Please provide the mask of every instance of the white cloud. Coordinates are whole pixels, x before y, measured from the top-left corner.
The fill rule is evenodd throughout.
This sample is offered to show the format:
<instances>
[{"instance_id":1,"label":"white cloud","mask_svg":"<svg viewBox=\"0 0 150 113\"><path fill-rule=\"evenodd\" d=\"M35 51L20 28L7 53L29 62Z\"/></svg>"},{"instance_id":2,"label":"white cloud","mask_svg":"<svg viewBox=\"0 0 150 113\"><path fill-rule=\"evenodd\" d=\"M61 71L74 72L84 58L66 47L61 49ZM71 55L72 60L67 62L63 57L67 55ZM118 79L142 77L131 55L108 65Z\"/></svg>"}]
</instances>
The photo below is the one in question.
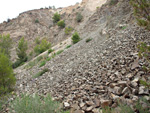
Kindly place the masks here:
<instances>
[{"instance_id":1,"label":"white cloud","mask_svg":"<svg viewBox=\"0 0 150 113\"><path fill-rule=\"evenodd\" d=\"M12 19L10 18L14 18L18 16L20 12L21 14L22 12L34 9L39 9L43 7L43 8L51 6L60 7L65 7L71 5L73 5L78 2L80 2L83 0L1 0L0 3L1 4L0 9L0 23L9 18Z\"/></svg>"}]
</instances>

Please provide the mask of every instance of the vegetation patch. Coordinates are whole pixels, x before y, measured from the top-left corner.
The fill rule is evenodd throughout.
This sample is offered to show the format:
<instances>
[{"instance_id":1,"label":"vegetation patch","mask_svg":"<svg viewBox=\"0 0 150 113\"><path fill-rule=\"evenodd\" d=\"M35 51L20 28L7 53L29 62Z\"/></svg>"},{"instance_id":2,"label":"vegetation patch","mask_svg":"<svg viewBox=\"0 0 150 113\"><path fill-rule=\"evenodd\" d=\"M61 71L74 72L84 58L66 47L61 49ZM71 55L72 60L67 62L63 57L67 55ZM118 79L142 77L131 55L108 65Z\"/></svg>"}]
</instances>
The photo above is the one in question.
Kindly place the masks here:
<instances>
[{"instance_id":1,"label":"vegetation patch","mask_svg":"<svg viewBox=\"0 0 150 113\"><path fill-rule=\"evenodd\" d=\"M65 48L67 49L71 47L73 45L69 45Z\"/></svg>"},{"instance_id":2,"label":"vegetation patch","mask_svg":"<svg viewBox=\"0 0 150 113\"><path fill-rule=\"evenodd\" d=\"M39 67L41 67L45 65L46 63L46 61L44 60L40 63Z\"/></svg>"},{"instance_id":3,"label":"vegetation patch","mask_svg":"<svg viewBox=\"0 0 150 113\"><path fill-rule=\"evenodd\" d=\"M77 13L76 16L76 20L77 22L81 22L83 18L84 17L80 14L82 13Z\"/></svg>"},{"instance_id":4,"label":"vegetation patch","mask_svg":"<svg viewBox=\"0 0 150 113\"><path fill-rule=\"evenodd\" d=\"M93 38L88 38L87 40L86 38L86 43L90 42L92 39Z\"/></svg>"},{"instance_id":5,"label":"vegetation patch","mask_svg":"<svg viewBox=\"0 0 150 113\"><path fill-rule=\"evenodd\" d=\"M78 33L76 32L75 32L72 37L72 41L74 45L75 44L80 41L80 37Z\"/></svg>"},{"instance_id":6,"label":"vegetation patch","mask_svg":"<svg viewBox=\"0 0 150 113\"><path fill-rule=\"evenodd\" d=\"M57 11L53 16L52 19L53 17L53 22L56 23L59 21L60 21L61 17L60 19L60 13L59 15Z\"/></svg>"},{"instance_id":7,"label":"vegetation patch","mask_svg":"<svg viewBox=\"0 0 150 113\"><path fill-rule=\"evenodd\" d=\"M0 97L7 94L8 93L12 91L13 91L14 85L15 87L16 79L14 75L10 60L9 60L8 56L4 54L4 53L0 51Z\"/></svg>"},{"instance_id":8,"label":"vegetation patch","mask_svg":"<svg viewBox=\"0 0 150 113\"><path fill-rule=\"evenodd\" d=\"M35 78L36 78L43 75L44 73L48 72L48 69L47 68L37 73L32 77Z\"/></svg>"},{"instance_id":9,"label":"vegetation patch","mask_svg":"<svg viewBox=\"0 0 150 113\"><path fill-rule=\"evenodd\" d=\"M48 52L48 53L52 53L54 50L53 49L49 49Z\"/></svg>"},{"instance_id":10,"label":"vegetation patch","mask_svg":"<svg viewBox=\"0 0 150 113\"><path fill-rule=\"evenodd\" d=\"M69 26L70 27L66 27L65 30L65 34L68 35L73 31L73 28Z\"/></svg>"},{"instance_id":11,"label":"vegetation patch","mask_svg":"<svg viewBox=\"0 0 150 113\"><path fill-rule=\"evenodd\" d=\"M18 97L12 102L10 108L11 106L11 110L13 110L17 113L67 113L67 111L63 111L60 106L60 103L56 101L53 101L50 95L45 96L47 97L41 96L43 97L36 95L35 96L29 95L23 95L20 97Z\"/></svg>"},{"instance_id":12,"label":"vegetation patch","mask_svg":"<svg viewBox=\"0 0 150 113\"><path fill-rule=\"evenodd\" d=\"M36 18L35 23L39 23L39 20L37 19Z\"/></svg>"},{"instance_id":13,"label":"vegetation patch","mask_svg":"<svg viewBox=\"0 0 150 113\"><path fill-rule=\"evenodd\" d=\"M57 25L61 28L64 28L65 26L65 22L66 21L62 20L58 22L57 21Z\"/></svg>"},{"instance_id":14,"label":"vegetation patch","mask_svg":"<svg viewBox=\"0 0 150 113\"><path fill-rule=\"evenodd\" d=\"M35 53L37 53L37 55L44 52L45 51L51 47L51 43L46 40L47 39L42 39L40 43L37 43L36 41L36 46L34 48Z\"/></svg>"},{"instance_id":15,"label":"vegetation patch","mask_svg":"<svg viewBox=\"0 0 150 113\"><path fill-rule=\"evenodd\" d=\"M60 51L57 51L56 55L57 53L57 55L61 54L64 50L58 50Z\"/></svg>"}]
</instances>

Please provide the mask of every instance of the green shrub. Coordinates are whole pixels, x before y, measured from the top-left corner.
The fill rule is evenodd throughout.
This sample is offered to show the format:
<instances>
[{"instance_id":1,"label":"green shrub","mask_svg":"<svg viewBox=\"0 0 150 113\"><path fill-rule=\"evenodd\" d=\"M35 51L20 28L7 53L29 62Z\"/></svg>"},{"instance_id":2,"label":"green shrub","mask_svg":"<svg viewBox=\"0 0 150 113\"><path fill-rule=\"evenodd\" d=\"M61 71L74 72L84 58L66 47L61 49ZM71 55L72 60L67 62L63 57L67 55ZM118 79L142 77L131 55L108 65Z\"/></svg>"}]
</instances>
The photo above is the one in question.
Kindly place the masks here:
<instances>
[{"instance_id":1,"label":"green shrub","mask_svg":"<svg viewBox=\"0 0 150 113\"><path fill-rule=\"evenodd\" d=\"M49 49L48 52L48 53L52 53L54 50L53 49Z\"/></svg>"},{"instance_id":2,"label":"green shrub","mask_svg":"<svg viewBox=\"0 0 150 113\"><path fill-rule=\"evenodd\" d=\"M69 45L65 48L67 49L71 47L73 45Z\"/></svg>"},{"instance_id":3,"label":"green shrub","mask_svg":"<svg viewBox=\"0 0 150 113\"><path fill-rule=\"evenodd\" d=\"M12 65L13 69L14 69L22 65L23 65L24 62L20 60L15 61Z\"/></svg>"},{"instance_id":4,"label":"green shrub","mask_svg":"<svg viewBox=\"0 0 150 113\"><path fill-rule=\"evenodd\" d=\"M57 53L57 55L61 54L64 50L58 50L60 51L57 51L56 55Z\"/></svg>"},{"instance_id":5,"label":"green shrub","mask_svg":"<svg viewBox=\"0 0 150 113\"><path fill-rule=\"evenodd\" d=\"M0 52L0 96L5 95L7 93L12 91L16 81L13 71L10 60L9 59L3 52Z\"/></svg>"},{"instance_id":6,"label":"green shrub","mask_svg":"<svg viewBox=\"0 0 150 113\"><path fill-rule=\"evenodd\" d=\"M18 48L16 49L17 53L19 59L17 59L23 62L26 62L27 60L27 56L26 52L28 48L27 47L27 41L24 40L24 37L22 37L19 42L18 44Z\"/></svg>"},{"instance_id":7,"label":"green shrub","mask_svg":"<svg viewBox=\"0 0 150 113\"><path fill-rule=\"evenodd\" d=\"M65 24L64 20L57 22L57 25L62 28L66 27L65 26Z\"/></svg>"},{"instance_id":8,"label":"green shrub","mask_svg":"<svg viewBox=\"0 0 150 113\"><path fill-rule=\"evenodd\" d=\"M47 68L37 73L32 77L35 78L36 78L43 75L44 73L48 72L48 69Z\"/></svg>"},{"instance_id":9,"label":"green shrub","mask_svg":"<svg viewBox=\"0 0 150 113\"><path fill-rule=\"evenodd\" d=\"M45 60L48 61L52 60L51 59L51 57L49 57Z\"/></svg>"},{"instance_id":10,"label":"green shrub","mask_svg":"<svg viewBox=\"0 0 150 113\"><path fill-rule=\"evenodd\" d=\"M36 18L35 23L39 23L39 20L37 19Z\"/></svg>"},{"instance_id":11,"label":"green shrub","mask_svg":"<svg viewBox=\"0 0 150 113\"><path fill-rule=\"evenodd\" d=\"M59 21L60 21L61 17L60 19L60 14L59 14L56 12L52 18L53 18L53 22L56 23Z\"/></svg>"},{"instance_id":12,"label":"green shrub","mask_svg":"<svg viewBox=\"0 0 150 113\"><path fill-rule=\"evenodd\" d=\"M9 34L7 35L1 35L0 33L0 47L1 51L5 53L9 58L10 56L10 50L12 46L12 41Z\"/></svg>"},{"instance_id":13,"label":"green shrub","mask_svg":"<svg viewBox=\"0 0 150 113\"><path fill-rule=\"evenodd\" d=\"M41 43L36 45L34 49L35 53L39 54L45 51L51 47L51 43L49 43L46 39L42 39Z\"/></svg>"},{"instance_id":14,"label":"green shrub","mask_svg":"<svg viewBox=\"0 0 150 113\"><path fill-rule=\"evenodd\" d=\"M86 39L86 43L90 42L90 41L93 39L90 38Z\"/></svg>"},{"instance_id":15,"label":"green shrub","mask_svg":"<svg viewBox=\"0 0 150 113\"><path fill-rule=\"evenodd\" d=\"M46 63L45 59L44 61L41 62L39 66L40 67L44 66Z\"/></svg>"},{"instance_id":16,"label":"green shrub","mask_svg":"<svg viewBox=\"0 0 150 113\"><path fill-rule=\"evenodd\" d=\"M79 22L81 22L83 18L84 17L80 14L82 13L77 13L76 17L76 21Z\"/></svg>"},{"instance_id":17,"label":"green shrub","mask_svg":"<svg viewBox=\"0 0 150 113\"><path fill-rule=\"evenodd\" d=\"M134 15L136 16L137 24L144 27L149 30L150 30L150 0L131 0L130 2L134 9Z\"/></svg>"},{"instance_id":18,"label":"green shrub","mask_svg":"<svg viewBox=\"0 0 150 113\"><path fill-rule=\"evenodd\" d=\"M73 44L74 44L80 41L80 37L78 33L76 32L75 32L72 37L72 40Z\"/></svg>"},{"instance_id":19,"label":"green shrub","mask_svg":"<svg viewBox=\"0 0 150 113\"><path fill-rule=\"evenodd\" d=\"M145 71L148 72L150 72L150 45L146 45L148 44L142 42L142 44L141 42L138 46L139 53L138 51L139 58L143 58L147 61L148 65L147 66L143 66Z\"/></svg>"},{"instance_id":20,"label":"green shrub","mask_svg":"<svg viewBox=\"0 0 150 113\"><path fill-rule=\"evenodd\" d=\"M73 28L69 26L70 27L66 27L65 29L65 33L66 35L70 34L73 30Z\"/></svg>"},{"instance_id":21,"label":"green shrub","mask_svg":"<svg viewBox=\"0 0 150 113\"><path fill-rule=\"evenodd\" d=\"M109 5L116 5L118 2L118 0L110 0Z\"/></svg>"},{"instance_id":22,"label":"green shrub","mask_svg":"<svg viewBox=\"0 0 150 113\"><path fill-rule=\"evenodd\" d=\"M49 95L48 94L45 98L44 96L42 97L41 97L37 95L33 96L27 95L22 95L21 97L17 97L11 104L11 110L13 110L17 113L60 113L62 112L60 108L60 104L57 102L52 100L51 96Z\"/></svg>"}]
</instances>

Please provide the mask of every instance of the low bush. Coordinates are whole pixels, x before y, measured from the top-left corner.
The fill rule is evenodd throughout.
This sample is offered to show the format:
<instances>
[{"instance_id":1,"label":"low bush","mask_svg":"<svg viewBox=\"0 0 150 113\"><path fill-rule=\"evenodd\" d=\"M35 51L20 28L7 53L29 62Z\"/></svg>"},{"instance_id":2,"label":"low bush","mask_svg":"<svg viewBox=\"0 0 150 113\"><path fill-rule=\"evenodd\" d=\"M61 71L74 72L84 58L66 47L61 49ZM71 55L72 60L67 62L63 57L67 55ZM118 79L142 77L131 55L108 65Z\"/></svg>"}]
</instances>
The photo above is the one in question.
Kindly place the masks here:
<instances>
[{"instance_id":1,"label":"low bush","mask_svg":"<svg viewBox=\"0 0 150 113\"><path fill-rule=\"evenodd\" d=\"M73 45L69 45L65 48L67 49L71 47Z\"/></svg>"},{"instance_id":2,"label":"low bush","mask_svg":"<svg viewBox=\"0 0 150 113\"><path fill-rule=\"evenodd\" d=\"M64 50L58 50L60 51L57 51L56 55L57 53L57 55L61 54Z\"/></svg>"},{"instance_id":3,"label":"low bush","mask_svg":"<svg viewBox=\"0 0 150 113\"><path fill-rule=\"evenodd\" d=\"M52 53L54 50L53 49L49 49L48 52L48 53Z\"/></svg>"},{"instance_id":4,"label":"low bush","mask_svg":"<svg viewBox=\"0 0 150 113\"><path fill-rule=\"evenodd\" d=\"M57 25L62 28L66 27L65 26L65 24L64 20L60 20L62 21L57 22Z\"/></svg>"},{"instance_id":5,"label":"low bush","mask_svg":"<svg viewBox=\"0 0 150 113\"><path fill-rule=\"evenodd\" d=\"M51 47L51 43L46 40L47 39L42 39L41 43L36 45L34 48L35 53L39 54L45 51Z\"/></svg>"},{"instance_id":6,"label":"low bush","mask_svg":"<svg viewBox=\"0 0 150 113\"><path fill-rule=\"evenodd\" d=\"M73 28L69 26L70 27L66 27L65 29L65 33L66 35L70 34L73 30Z\"/></svg>"},{"instance_id":7,"label":"low bush","mask_svg":"<svg viewBox=\"0 0 150 113\"><path fill-rule=\"evenodd\" d=\"M47 68L37 73L32 77L35 78L36 78L43 75L44 73L48 72L48 69Z\"/></svg>"},{"instance_id":8,"label":"low bush","mask_svg":"<svg viewBox=\"0 0 150 113\"><path fill-rule=\"evenodd\" d=\"M41 62L39 66L40 67L44 66L46 63L45 59L44 61Z\"/></svg>"},{"instance_id":9,"label":"low bush","mask_svg":"<svg viewBox=\"0 0 150 113\"><path fill-rule=\"evenodd\" d=\"M86 39L86 43L90 42L90 41L93 39L90 38Z\"/></svg>"},{"instance_id":10,"label":"low bush","mask_svg":"<svg viewBox=\"0 0 150 113\"><path fill-rule=\"evenodd\" d=\"M84 17L80 14L82 13L77 13L76 17L76 21L79 22L81 22L83 18Z\"/></svg>"},{"instance_id":11,"label":"low bush","mask_svg":"<svg viewBox=\"0 0 150 113\"><path fill-rule=\"evenodd\" d=\"M118 2L118 0L110 0L109 5L116 5Z\"/></svg>"},{"instance_id":12,"label":"low bush","mask_svg":"<svg viewBox=\"0 0 150 113\"><path fill-rule=\"evenodd\" d=\"M37 19L36 18L35 23L39 23L39 20Z\"/></svg>"},{"instance_id":13,"label":"low bush","mask_svg":"<svg viewBox=\"0 0 150 113\"><path fill-rule=\"evenodd\" d=\"M76 32L75 32L72 37L72 40L73 44L74 44L80 41L80 37L78 33Z\"/></svg>"},{"instance_id":14,"label":"low bush","mask_svg":"<svg viewBox=\"0 0 150 113\"><path fill-rule=\"evenodd\" d=\"M42 97L37 95L33 96L29 95L22 95L21 97L17 97L11 104L11 110L16 112L17 113L65 113L65 111L62 111L60 105L61 104L56 101L53 101L50 95L45 96L47 97L42 96Z\"/></svg>"},{"instance_id":15,"label":"low bush","mask_svg":"<svg viewBox=\"0 0 150 113\"><path fill-rule=\"evenodd\" d=\"M14 69L24 64L24 62L20 60L15 61L12 65L13 69Z\"/></svg>"}]
</instances>

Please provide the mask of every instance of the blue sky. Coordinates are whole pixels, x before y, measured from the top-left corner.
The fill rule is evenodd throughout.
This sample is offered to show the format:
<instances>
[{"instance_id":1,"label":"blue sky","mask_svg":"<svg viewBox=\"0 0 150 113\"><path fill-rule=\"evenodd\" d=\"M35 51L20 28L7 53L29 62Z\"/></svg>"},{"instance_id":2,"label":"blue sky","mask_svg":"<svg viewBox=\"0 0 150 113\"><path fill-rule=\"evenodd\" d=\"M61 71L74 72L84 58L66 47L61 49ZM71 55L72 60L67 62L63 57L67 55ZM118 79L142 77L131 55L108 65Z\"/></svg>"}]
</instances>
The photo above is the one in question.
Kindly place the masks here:
<instances>
[{"instance_id":1,"label":"blue sky","mask_svg":"<svg viewBox=\"0 0 150 113\"><path fill-rule=\"evenodd\" d=\"M54 6L58 8L59 7L65 7L67 6L77 4L75 3L80 2L83 0L1 0L0 3L1 4L0 9L0 23L1 23L9 18L12 19L10 18L14 18L18 16L20 12L21 14L22 12L34 9L38 9L47 7L52 6Z\"/></svg>"}]
</instances>

